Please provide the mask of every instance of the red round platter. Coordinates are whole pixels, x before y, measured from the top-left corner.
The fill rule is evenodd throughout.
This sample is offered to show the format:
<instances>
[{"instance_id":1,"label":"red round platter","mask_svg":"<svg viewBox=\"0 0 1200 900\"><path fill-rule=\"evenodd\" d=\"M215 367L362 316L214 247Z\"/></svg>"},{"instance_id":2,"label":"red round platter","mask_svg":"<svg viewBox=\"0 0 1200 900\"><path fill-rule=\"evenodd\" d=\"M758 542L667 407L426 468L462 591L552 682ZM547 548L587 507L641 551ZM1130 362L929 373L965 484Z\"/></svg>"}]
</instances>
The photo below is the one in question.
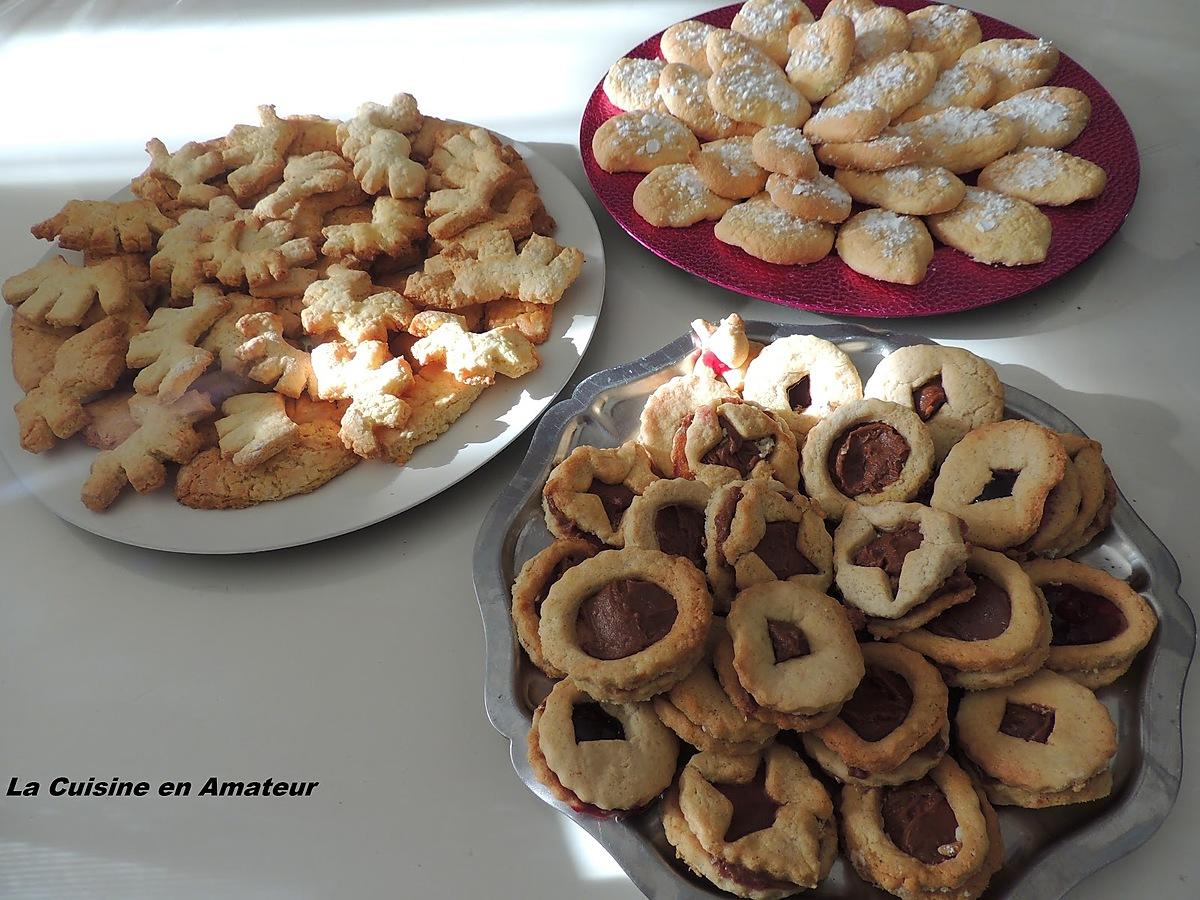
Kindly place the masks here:
<instances>
[{"instance_id":1,"label":"red round platter","mask_svg":"<svg viewBox=\"0 0 1200 900\"><path fill-rule=\"evenodd\" d=\"M925 280L913 287L879 282L852 271L834 253L809 266L786 266L764 262L716 239L713 222L703 222L687 228L658 228L650 225L633 210L632 194L642 175L635 173L609 174L599 167L591 150L593 134L604 121L621 111L608 100L601 83L595 88L584 111L580 131L580 148L585 171L599 200L616 222L637 241L670 264L737 293L800 309L835 315L862 317L926 316L974 309L1024 294L1069 272L1101 248L1122 224L1134 202L1140 175L1138 150L1131 128L1113 97L1079 64L1064 53L1050 85L1073 87L1088 95L1092 105L1091 121L1066 151L1099 164L1109 176L1106 188L1098 198L1061 208L1041 207L1052 223L1052 240L1046 260L1037 265L1010 268L980 264L948 246L937 246ZM1028 32L976 12L984 38L1033 38ZM694 16L702 22L727 28L741 4L735 4ZM660 32L626 53L629 57L658 58ZM908 12L929 5L918 0L886 0L886 4ZM810 0L807 5L818 18L829 0Z\"/></svg>"}]
</instances>

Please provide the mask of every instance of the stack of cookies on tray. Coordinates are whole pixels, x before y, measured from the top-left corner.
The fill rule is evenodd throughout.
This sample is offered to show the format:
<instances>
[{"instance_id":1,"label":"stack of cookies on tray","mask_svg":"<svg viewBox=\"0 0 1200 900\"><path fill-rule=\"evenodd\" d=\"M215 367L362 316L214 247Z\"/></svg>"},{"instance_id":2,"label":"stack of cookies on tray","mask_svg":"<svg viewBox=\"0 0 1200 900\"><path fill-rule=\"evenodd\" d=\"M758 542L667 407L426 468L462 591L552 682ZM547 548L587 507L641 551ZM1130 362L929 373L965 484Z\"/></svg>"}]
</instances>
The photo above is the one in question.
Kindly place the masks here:
<instances>
[{"instance_id":1,"label":"stack of cookies on tray","mask_svg":"<svg viewBox=\"0 0 1200 900\"><path fill-rule=\"evenodd\" d=\"M863 879L901 897L979 897L1004 858L995 805L1037 808L1097 800L1111 792L1117 728L1093 691L1123 675L1158 623L1150 605L1128 585L1091 566L1067 559L1107 528L1117 491L1096 442L1004 416L1004 388L990 365L966 350L935 345L906 346L885 357L865 384L847 353L814 335L784 336L765 347L749 340L739 317L694 324L700 346L687 371L660 384L644 405L638 437L618 447L577 446L551 470L542 493L551 544L524 564L512 588L512 615L517 636L530 661L556 682L533 715L528 747L532 768L558 800L598 815L642 809L661 796L665 835L687 868L726 891L747 898L785 897L821 883L840 850Z\"/></svg>"},{"instance_id":2,"label":"stack of cookies on tray","mask_svg":"<svg viewBox=\"0 0 1200 900\"><path fill-rule=\"evenodd\" d=\"M72 202L31 231L67 250L84 251L80 265L58 256L4 281L3 296L12 307L13 371L27 395L16 407L22 447L38 454L77 434L99 451L81 495L89 509L104 510L129 484L143 493L166 483L168 462L180 464L175 495L185 505L210 508L241 507L313 490L366 458L401 463L448 428L500 374L515 379L540 365L535 345L547 341L555 305L581 272L583 254L548 237L555 227L527 167L513 147L480 128L422 115L413 96L400 93L387 105L366 103L346 122L315 116L279 117L272 106L260 107L260 125L237 125L223 138L184 145L171 153L157 138L149 142L150 165L131 185L137 200Z\"/></svg>"},{"instance_id":3,"label":"stack of cookies on tray","mask_svg":"<svg viewBox=\"0 0 1200 900\"><path fill-rule=\"evenodd\" d=\"M912 285L924 278L938 240L980 262L1013 266L1044 261L1051 241L1051 222L1036 206L1060 206L1094 198L1105 188L1106 174L1096 164L1062 151L1085 128L1091 113L1088 96L1073 88L1045 86L1056 70L1060 53L1044 39L982 39L979 23L970 11L941 4L908 13L867 0L831 0L817 21L802 0L747 0L726 30L693 19L671 26L660 37L661 59L623 58L612 66L603 84L608 97L622 112L603 123L593 135L592 152L604 171L647 173L633 193L634 210L653 227L684 227L715 219L715 237L767 262L796 266L816 262L834 249L849 267L874 279Z\"/></svg>"}]
</instances>

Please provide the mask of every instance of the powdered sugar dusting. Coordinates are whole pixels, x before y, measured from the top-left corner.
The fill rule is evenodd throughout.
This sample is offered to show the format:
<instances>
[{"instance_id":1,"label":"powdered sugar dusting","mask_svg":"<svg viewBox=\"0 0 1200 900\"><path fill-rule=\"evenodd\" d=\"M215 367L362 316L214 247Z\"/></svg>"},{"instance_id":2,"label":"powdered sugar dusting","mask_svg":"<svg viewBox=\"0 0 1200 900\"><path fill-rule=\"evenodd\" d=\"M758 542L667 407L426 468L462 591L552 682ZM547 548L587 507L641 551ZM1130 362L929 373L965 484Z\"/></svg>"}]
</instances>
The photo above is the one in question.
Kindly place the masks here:
<instances>
[{"instance_id":1,"label":"powdered sugar dusting","mask_svg":"<svg viewBox=\"0 0 1200 900\"><path fill-rule=\"evenodd\" d=\"M617 116L613 118L615 133L621 141L635 147L634 153L640 155L652 155L660 152L665 144L686 141L690 133L682 123L672 117L651 111L638 111Z\"/></svg>"},{"instance_id":2,"label":"powdered sugar dusting","mask_svg":"<svg viewBox=\"0 0 1200 900\"><path fill-rule=\"evenodd\" d=\"M749 139L742 140L727 140L716 145L707 145L701 149L713 151L720 157L722 163L732 176L753 176L762 170L753 159L752 146Z\"/></svg>"},{"instance_id":3,"label":"powdered sugar dusting","mask_svg":"<svg viewBox=\"0 0 1200 900\"><path fill-rule=\"evenodd\" d=\"M932 167L917 165L905 165L886 170L881 173L884 180L892 187L903 190L914 190L923 186L931 186L937 189L945 189L951 184L949 172L941 167Z\"/></svg>"},{"instance_id":4,"label":"powdered sugar dusting","mask_svg":"<svg viewBox=\"0 0 1200 900\"><path fill-rule=\"evenodd\" d=\"M1061 160L1067 158L1068 154L1044 146L1026 150L1013 159L1013 164L1008 173L1012 186L1020 190L1027 190L1045 187L1055 181L1061 170Z\"/></svg>"},{"instance_id":5,"label":"powdered sugar dusting","mask_svg":"<svg viewBox=\"0 0 1200 900\"><path fill-rule=\"evenodd\" d=\"M811 145L799 129L785 125L774 125L764 129L766 133L764 139L783 149L801 153L809 149Z\"/></svg>"},{"instance_id":6,"label":"powdered sugar dusting","mask_svg":"<svg viewBox=\"0 0 1200 900\"><path fill-rule=\"evenodd\" d=\"M956 101L968 94L974 86L974 81L963 65L959 64L941 72L927 96L922 101L923 105L937 107L946 107L954 105Z\"/></svg>"},{"instance_id":7,"label":"powdered sugar dusting","mask_svg":"<svg viewBox=\"0 0 1200 900\"><path fill-rule=\"evenodd\" d=\"M1010 198L996 192L978 188L968 188L960 209L968 216L974 218L976 229L981 232L989 232L998 227L1002 219L1015 209L1015 202Z\"/></svg>"},{"instance_id":8,"label":"powdered sugar dusting","mask_svg":"<svg viewBox=\"0 0 1200 900\"><path fill-rule=\"evenodd\" d=\"M768 227L776 231L782 236L796 236L820 227L819 223L797 217L783 210L766 200L753 199L730 209L730 213L751 223Z\"/></svg>"},{"instance_id":9,"label":"powdered sugar dusting","mask_svg":"<svg viewBox=\"0 0 1200 900\"><path fill-rule=\"evenodd\" d=\"M1012 119L1023 125L1026 130L1033 129L1039 132L1054 132L1067 128L1070 123L1070 110L1067 105L1055 99L1049 91L1037 89L1018 94L995 105L992 110L996 114Z\"/></svg>"},{"instance_id":10,"label":"powdered sugar dusting","mask_svg":"<svg viewBox=\"0 0 1200 900\"><path fill-rule=\"evenodd\" d=\"M947 5L941 4L922 8L919 15L909 17L913 38L927 41L931 41L967 29L972 14L966 10Z\"/></svg>"},{"instance_id":11,"label":"powdered sugar dusting","mask_svg":"<svg viewBox=\"0 0 1200 900\"><path fill-rule=\"evenodd\" d=\"M837 182L825 175L819 174L813 179L796 179L791 191L795 196L821 197L839 204L848 204L853 201L848 192Z\"/></svg>"},{"instance_id":12,"label":"powdered sugar dusting","mask_svg":"<svg viewBox=\"0 0 1200 900\"><path fill-rule=\"evenodd\" d=\"M918 134L925 139L953 144L959 144L993 135L1000 126L997 116L988 111L966 107L952 106L916 120L896 127L896 132L900 134Z\"/></svg>"},{"instance_id":13,"label":"powdered sugar dusting","mask_svg":"<svg viewBox=\"0 0 1200 900\"><path fill-rule=\"evenodd\" d=\"M747 35L761 38L796 23L803 14L799 8L801 4L791 0L748 0L738 12L738 30Z\"/></svg>"},{"instance_id":14,"label":"powdered sugar dusting","mask_svg":"<svg viewBox=\"0 0 1200 900\"><path fill-rule=\"evenodd\" d=\"M877 244L882 255L888 258L894 258L908 246L919 235L914 217L897 214L889 210L873 209L865 211L859 215L858 220L864 230Z\"/></svg>"},{"instance_id":15,"label":"powdered sugar dusting","mask_svg":"<svg viewBox=\"0 0 1200 900\"><path fill-rule=\"evenodd\" d=\"M672 40L694 52L701 50L704 46L708 35L716 29L709 24L695 20L686 20L668 29Z\"/></svg>"}]
</instances>

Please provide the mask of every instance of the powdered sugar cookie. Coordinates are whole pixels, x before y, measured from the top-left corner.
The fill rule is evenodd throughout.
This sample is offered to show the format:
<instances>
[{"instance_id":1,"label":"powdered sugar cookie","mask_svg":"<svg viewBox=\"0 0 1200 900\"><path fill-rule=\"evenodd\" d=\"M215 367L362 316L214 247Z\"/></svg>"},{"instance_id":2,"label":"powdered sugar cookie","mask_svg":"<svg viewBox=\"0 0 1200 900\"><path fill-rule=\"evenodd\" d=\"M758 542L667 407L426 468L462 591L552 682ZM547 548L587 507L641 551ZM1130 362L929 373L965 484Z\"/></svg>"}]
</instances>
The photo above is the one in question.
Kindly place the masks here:
<instances>
[{"instance_id":1,"label":"powdered sugar cookie","mask_svg":"<svg viewBox=\"0 0 1200 900\"><path fill-rule=\"evenodd\" d=\"M658 166L685 162L692 151L698 148L699 143L689 128L674 116L652 111L635 111L614 116L603 123L593 135L592 150L598 164L607 172L649 172Z\"/></svg>"},{"instance_id":2,"label":"powdered sugar cookie","mask_svg":"<svg viewBox=\"0 0 1200 900\"><path fill-rule=\"evenodd\" d=\"M906 15L901 11L892 7L882 6L863 7L856 5L845 7L845 14L853 21L855 32L855 60L868 61L907 49L911 36L911 28Z\"/></svg>"},{"instance_id":3,"label":"powdered sugar cookie","mask_svg":"<svg viewBox=\"0 0 1200 900\"><path fill-rule=\"evenodd\" d=\"M857 65L852 68L845 83L826 98L826 105L831 106L852 102L881 107L888 115L889 120L921 99L930 91L937 77L939 65L932 54L899 51Z\"/></svg>"},{"instance_id":4,"label":"powdered sugar cookie","mask_svg":"<svg viewBox=\"0 0 1200 900\"><path fill-rule=\"evenodd\" d=\"M848 168L866 171L879 171L909 164L926 162L933 153L925 142L916 136L893 134L886 134L868 141L841 143L823 143L817 149L816 154L819 161L837 168Z\"/></svg>"},{"instance_id":5,"label":"powdered sugar cookie","mask_svg":"<svg viewBox=\"0 0 1200 900\"><path fill-rule=\"evenodd\" d=\"M1072 142L1082 131L1090 119L1091 105L1087 95L1075 89L1066 87L1040 87L1021 92L991 107L990 112L1017 122L1023 128L1017 147L1042 146L1061 148Z\"/></svg>"},{"instance_id":6,"label":"powdered sugar cookie","mask_svg":"<svg viewBox=\"0 0 1200 900\"><path fill-rule=\"evenodd\" d=\"M960 55L960 61L980 64L989 69L996 78L995 100L1003 100L1023 91L1046 84L1056 69L1059 61L1059 51L1049 41L1042 39L991 39L968 48Z\"/></svg>"},{"instance_id":7,"label":"powdered sugar cookie","mask_svg":"<svg viewBox=\"0 0 1200 900\"><path fill-rule=\"evenodd\" d=\"M915 52L919 51L933 54L941 68L946 69L954 65L966 49L979 43L983 37L976 17L968 10L942 4L934 4L909 13L907 17L911 28L911 39L907 49Z\"/></svg>"},{"instance_id":8,"label":"powdered sugar cookie","mask_svg":"<svg viewBox=\"0 0 1200 900\"><path fill-rule=\"evenodd\" d=\"M760 49L746 37L729 29L713 29L705 38L705 50L709 68L714 73L727 66L736 64L757 66L770 70L776 67L774 62Z\"/></svg>"},{"instance_id":9,"label":"powdered sugar cookie","mask_svg":"<svg viewBox=\"0 0 1200 900\"><path fill-rule=\"evenodd\" d=\"M1090 161L1047 147L1031 147L1008 155L990 164L980 172L977 181L980 187L1039 205L1061 206L1098 196L1106 186L1107 176L1103 169Z\"/></svg>"},{"instance_id":10,"label":"powdered sugar cookie","mask_svg":"<svg viewBox=\"0 0 1200 900\"><path fill-rule=\"evenodd\" d=\"M811 263L825 257L833 246L834 230L830 225L795 216L774 205L768 195L764 193L729 209L714 228L714 235L723 242L739 247L752 256L770 262L787 265L799 265Z\"/></svg>"},{"instance_id":11,"label":"powdered sugar cookie","mask_svg":"<svg viewBox=\"0 0 1200 900\"><path fill-rule=\"evenodd\" d=\"M906 165L878 172L864 172L851 169L837 169L834 178L858 202L909 215L924 215L951 210L960 202L965 193L965 185L958 177L941 167L916 165Z\"/></svg>"},{"instance_id":12,"label":"powdered sugar cookie","mask_svg":"<svg viewBox=\"0 0 1200 900\"><path fill-rule=\"evenodd\" d=\"M928 217L927 223L934 236L944 243L965 253L978 262L1011 266L1037 264L1045 259L1051 241L1051 223L1033 204L985 189L968 187L961 203L953 210Z\"/></svg>"},{"instance_id":13,"label":"powdered sugar cookie","mask_svg":"<svg viewBox=\"0 0 1200 900\"><path fill-rule=\"evenodd\" d=\"M818 102L835 89L845 78L854 54L854 25L847 16L831 15L809 25L800 24L794 27L788 37L789 54L785 67L789 79L799 92L812 103Z\"/></svg>"},{"instance_id":14,"label":"powdered sugar cookie","mask_svg":"<svg viewBox=\"0 0 1200 900\"><path fill-rule=\"evenodd\" d=\"M662 60L623 57L615 62L610 68L602 84L606 94L613 104L624 111L641 110L654 108L656 104L656 93L664 64Z\"/></svg>"},{"instance_id":15,"label":"powdered sugar cookie","mask_svg":"<svg viewBox=\"0 0 1200 900\"><path fill-rule=\"evenodd\" d=\"M810 144L800 129L784 125L773 125L759 131L753 136L752 147L755 161L765 170L799 178L811 178L819 173L819 169Z\"/></svg>"},{"instance_id":16,"label":"powdered sugar cookie","mask_svg":"<svg viewBox=\"0 0 1200 900\"><path fill-rule=\"evenodd\" d=\"M658 96L668 111L690 128L701 141L709 141L727 137L748 130L714 108L709 98L707 90L707 77L696 70L683 64L670 64L665 67L659 80Z\"/></svg>"},{"instance_id":17,"label":"powdered sugar cookie","mask_svg":"<svg viewBox=\"0 0 1200 900\"><path fill-rule=\"evenodd\" d=\"M808 101L797 92L780 69L773 65L768 67L753 63L728 64L717 71L709 78L707 87L709 98L716 110L739 122L763 126L781 124L799 127L811 114L811 107Z\"/></svg>"},{"instance_id":18,"label":"powdered sugar cookie","mask_svg":"<svg viewBox=\"0 0 1200 900\"><path fill-rule=\"evenodd\" d=\"M643 219L655 226L686 227L703 220L717 219L733 205L733 201L719 196L708 189L695 167L689 164L674 164L657 167L639 183L633 194L633 204L636 211Z\"/></svg>"},{"instance_id":19,"label":"powdered sugar cookie","mask_svg":"<svg viewBox=\"0 0 1200 900\"><path fill-rule=\"evenodd\" d=\"M894 126L886 131L885 135L908 136L926 144L927 151L924 161L933 165L939 165L956 174L973 171L999 158L1014 148L1020 136L1019 127L1010 120L986 110L961 107L950 107L913 121Z\"/></svg>"},{"instance_id":20,"label":"powdered sugar cookie","mask_svg":"<svg viewBox=\"0 0 1200 900\"><path fill-rule=\"evenodd\" d=\"M708 142L691 154L690 161L695 167L705 185L716 194L732 199L742 199L753 196L762 191L768 174L754 159L751 138L744 136Z\"/></svg>"},{"instance_id":21,"label":"powdered sugar cookie","mask_svg":"<svg viewBox=\"0 0 1200 900\"><path fill-rule=\"evenodd\" d=\"M797 178L773 173L767 178L767 191L775 205L792 215L805 219L835 223L844 221L850 214L852 203L849 193L833 179L819 173L812 179Z\"/></svg>"},{"instance_id":22,"label":"powdered sugar cookie","mask_svg":"<svg viewBox=\"0 0 1200 900\"><path fill-rule=\"evenodd\" d=\"M868 209L855 215L839 229L836 245L840 258L852 269L874 279L903 284L917 284L922 280L933 254L933 243L926 228L920 219L881 209Z\"/></svg>"},{"instance_id":23,"label":"powdered sugar cookie","mask_svg":"<svg viewBox=\"0 0 1200 900\"><path fill-rule=\"evenodd\" d=\"M782 67L788 60L788 35L794 26L814 21L812 14L802 0L746 0L731 22L731 30L742 34L758 46L768 57Z\"/></svg>"},{"instance_id":24,"label":"powdered sugar cookie","mask_svg":"<svg viewBox=\"0 0 1200 900\"><path fill-rule=\"evenodd\" d=\"M803 134L811 143L845 143L865 141L877 137L887 125L890 117L884 108L862 101L853 100L832 105L827 102L803 125Z\"/></svg>"},{"instance_id":25,"label":"powdered sugar cookie","mask_svg":"<svg viewBox=\"0 0 1200 900\"><path fill-rule=\"evenodd\" d=\"M745 398L773 412L787 423L799 442L815 424L843 404L862 399L863 389L859 373L848 355L833 343L811 335L793 335L778 339L763 349L748 367L743 392Z\"/></svg>"},{"instance_id":26,"label":"powdered sugar cookie","mask_svg":"<svg viewBox=\"0 0 1200 900\"><path fill-rule=\"evenodd\" d=\"M995 78L987 68L973 63L958 63L940 73L928 95L896 117L896 122L906 122L915 120L947 108L957 106L980 109L986 107L993 97L995 86Z\"/></svg>"},{"instance_id":27,"label":"powdered sugar cookie","mask_svg":"<svg viewBox=\"0 0 1200 900\"><path fill-rule=\"evenodd\" d=\"M706 52L706 40L709 34L718 30L709 24L695 20L686 20L668 27L663 33L660 39L660 51L664 59L669 63L680 63L690 66L705 75L712 74Z\"/></svg>"}]
</instances>

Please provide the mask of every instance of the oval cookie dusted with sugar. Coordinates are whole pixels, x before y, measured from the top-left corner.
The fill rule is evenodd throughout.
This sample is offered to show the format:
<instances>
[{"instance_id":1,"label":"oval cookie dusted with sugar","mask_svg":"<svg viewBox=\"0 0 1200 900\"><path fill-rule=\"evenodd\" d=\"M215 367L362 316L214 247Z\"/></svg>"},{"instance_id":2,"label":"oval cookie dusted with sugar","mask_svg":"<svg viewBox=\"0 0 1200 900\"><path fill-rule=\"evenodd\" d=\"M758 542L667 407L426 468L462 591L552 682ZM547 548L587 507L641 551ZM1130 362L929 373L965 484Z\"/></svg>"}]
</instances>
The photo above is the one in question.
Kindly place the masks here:
<instances>
[{"instance_id":1,"label":"oval cookie dusted with sugar","mask_svg":"<svg viewBox=\"0 0 1200 900\"><path fill-rule=\"evenodd\" d=\"M707 188L695 167L689 164L674 164L657 167L639 183L633 194L633 204L637 213L653 226L686 227L704 220L717 219L733 205L733 201L719 196Z\"/></svg>"},{"instance_id":2,"label":"oval cookie dusted with sugar","mask_svg":"<svg viewBox=\"0 0 1200 900\"><path fill-rule=\"evenodd\" d=\"M636 111L619 114L605 121L593 135L592 150L598 164L607 172L648 172L661 165L686 162L690 153L699 148L699 143L689 128L674 116L652 111Z\"/></svg>"},{"instance_id":3,"label":"oval cookie dusted with sugar","mask_svg":"<svg viewBox=\"0 0 1200 900\"><path fill-rule=\"evenodd\" d=\"M663 33L660 39L660 51L664 59L669 63L679 63L687 65L706 75L711 74L711 70L706 53L706 40L709 34L717 30L714 26L694 19L680 22L668 27Z\"/></svg>"},{"instance_id":4,"label":"oval cookie dusted with sugar","mask_svg":"<svg viewBox=\"0 0 1200 900\"><path fill-rule=\"evenodd\" d=\"M811 105L792 85L779 67L740 63L727 65L714 73L709 79L707 87L710 100L716 110L739 122L750 123L762 127L779 124L800 127L811 114Z\"/></svg>"},{"instance_id":5,"label":"oval cookie dusted with sugar","mask_svg":"<svg viewBox=\"0 0 1200 900\"><path fill-rule=\"evenodd\" d=\"M825 257L833 246L835 229L828 224L799 218L775 206L766 193L730 208L715 226L714 233L718 240L740 248L752 256L773 263L788 265L801 265L811 263Z\"/></svg>"},{"instance_id":6,"label":"oval cookie dusted with sugar","mask_svg":"<svg viewBox=\"0 0 1200 900\"><path fill-rule=\"evenodd\" d=\"M690 160L709 189L720 196L732 199L744 199L755 195L763 190L768 173L755 161L751 138L743 136L706 143L690 156Z\"/></svg>"},{"instance_id":7,"label":"oval cookie dusted with sugar","mask_svg":"<svg viewBox=\"0 0 1200 900\"><path fill-rule=\"evenodd\" d=\"M824 104L803 126L803 134L812 144L829 143L845 143L866 141L877 137L887 125L890 117L886 109L861 101L848 101L836 105Z\"/></svg>"},{"instance_id":8,"label":"oval cookie dusted with sugar","mask_svg":"<svg viewBox=\"0 0 1200 900\"><path fill-rule=\"evenodd\" d=\"M992 100L995 88L995 79L989 70L982 66L969 63L960 63L941 72L929 93L922 99L896 117L896 123L912 121L950 107L958 106L982 109Z\"/></svg>"},{"instance_id":9,"label":"oval cookie dusted with sugar","mask_svg":"<svg viewBox=\"0 0 1200 900\"><path fill-rule=\"evenodd\" d=\"M606 95L620 109L626 111L653 109L656 104L656 93L664 64L661 60L624 57L618 60L610 68L604 80L603 85Z\"/></svg>"},{"instance_id":10,"label":"oval cookie dusted with sugar","mask_svg":"<svg viewBox=\"0 0 1200 900\"><path fill-rule=\"evenodd\" d=\"M917 284L923 279L933 254L933 244L928 231L919 218L897 214L888 210L868 209L855 215L839 229L836 245L839 256L850 268L871 278L901 284Z\"/></svg>"},{"instance_id":11,"label":"oval cookie dusted with sugar","mask_svg":"<svg viewBox=\"0 0 1200 900\"><path fill-rule=\"evenodd\" d=\"M830 166L868 171L879 171L905 165L927 162L933 154L927 144L917 136L900 134L886 134L868 141L841 143L824 143L817 148L816 154L819 161Z\"/></svg>"},{"instance_id":12,"label":"oval cookie dusted with sugar","mask_svg":"<svg viewBox=\"0 0 1200 900\"><path fill-rule=\"evenodd\" d=\"M954 65L966 49L981 42L982 34L978 21L969 10L943 4L934 4L908 13L907 17L911 28L911 39L907 49L916 52L927 52L933 55L942 69L946 69Z\"/></svg>"},{"instance_id":13,"label":"oval cookie dusted with sugar","mask_svg":"<svg viewBox=\"0 0 1200 900\"><path fill-rule=\"evenodd\" d=\"M820 173L811 178L794 178L773 172L767 179L767 191L775 205L800 218L833 223L843 222L850 214L852 201L848 192L834 180Z\"/></svg>"},{"instance_id":14,"label":"oval cookie dusted with sugar","mask_svg":"<svg viewBox=\"0 0 1200 900\"><path fill-rule=\"evenodd\" d=\"M756 162L765 170L799 178L810 178L818 174L819 169L810 144L799 129L784 125L775 125L760 130L753 137L752 148Z\"/></svg>"},{"instance_id":15,"label":"oval cookie dusted with sugar","mask_svg":"<svg viewBox=\"0 0 1200 900\"><path fill-rule=\"evenodd\" d=\"M831 15L809 25L797 25L789 35L790 53L784 68L790 81L803 96L812 103L818 102L839 86L846 76L854 54L854 25L848 17L841 15Z\"/></svg>"},{"instance_id":16,"label":"oval cookie dusted with sugar","mask_svg":"<svg viewBox=\"0 0 1200 900\"><path fill-rule=\"evenodd\" d=\"M925 215L952 210L962 200L966 189L963 181L946 169L934 166L907 165L876 172L866 172L849 169L836 169L835 179L857 202L908 215Z\"/></svg>"},{"instance_id":17,"label":"oval cookie dusted with sugar","mask_svg":"<svg viewBox=\"0 0 1200 900\"><path fill-rule=\"evenodd\" d=\"M783 66L789 58L788 37L793 27L814 21L812 14L802 0L746 0L733 19L730 29L743 35L757 46L778 65Z\"/></svg>"},{"instance_id":18,"label":"oval cookie dusted with sugar","mask_svg":"<svg viewBox=\"0 0 1200 900\"><path fill-rule=\"evenodd\" d=\"M826 105L832 107L852 102L883 108L889 120L921 99L930 91L938 75L938 64L931 54L900 51L854 66L851 70L845 83L826 97Z\"/></svg>"},{"instance_id":19,"label":"oval cookie dusted with sugar","mask_svg":"<svg viewBox=\"0 0 1200 900\"><path fill-rule=\"evenodd\" d=\"M943 167L956 174L973 171L999 158L1015 147L1020 135L1019 126L1009 120L986 110L961 107L951 107L913 121L894 126L885 132L885 136L906 136L922 142L926 149L922 162Z\"/></svg>"},{"instance_id":20,"label":"oval cookie dusted with sugar","mask_svg":"<svg viewBox=\"0 0 1200 900\"><path fill-rule=\"evenodd\" d=\"M1058 65L1060 54L1050 41L1042 39L991 39L968 48L960 56L960 62L976 63L989 69L996 80L995 100L1003 100L1023 91L1044 85L1052 76Z\"/></svg>"},{"instance_id":21,"label":"oval cookie dusted with sugar","mask_svg":"<svg viewBox=\"0 0 1200 900\"><path fill-rule=\"evenodd\" d=\"M1019 93L990 107L990 112L1016 122L1022 128L1017 147L1044 146L1060 149L1073 141L1082 131L1090 119L1091 105L1087 95L1075 89L1066 87L1040 87Z\"/></svg>"},{"instance_id":22,"label":"oval cookie dusted with sugar","mask_svg":"<svg viewBox=\"0 0 1200 900\"><path fill-rule=\"evenodd\" d=\"M961 203L951 211L930 216L926 220L930 230L940 241L965 253L978 262L1010 266L1037 264L1045 259L1051 241L1051 226L1049 220L1033 204L985 189L968 187Z\"/></svg>"},{"instance_id":23,"label":"oval cookie dusted with sugar","mask_svg":"<svg viewBox=\"0 0 1200 900\"><path fill-rule=\"evenodd\" d=\"M1064 152L1046 147L1031 147L1006 156L989 165L978 175L978 186L1039 205L1062 206L1082 200L1096 198L1103 190L1108 179L1104 170L1096 164Z\"/></svg>"},{"instance_id":24,"label":"oval cookie dusted with sugar","mask_svg":"<svg viewBox=\"0 0 1200 900\"><path fill-rule=\"evenodd\" d=\"M664 69L659 81L658 96L669 112L689 127L700 140L709 141L731 136L748 130L712 107L707 90L707 77L685 64L669 64Z\"/></svg>"}]
</instances>

